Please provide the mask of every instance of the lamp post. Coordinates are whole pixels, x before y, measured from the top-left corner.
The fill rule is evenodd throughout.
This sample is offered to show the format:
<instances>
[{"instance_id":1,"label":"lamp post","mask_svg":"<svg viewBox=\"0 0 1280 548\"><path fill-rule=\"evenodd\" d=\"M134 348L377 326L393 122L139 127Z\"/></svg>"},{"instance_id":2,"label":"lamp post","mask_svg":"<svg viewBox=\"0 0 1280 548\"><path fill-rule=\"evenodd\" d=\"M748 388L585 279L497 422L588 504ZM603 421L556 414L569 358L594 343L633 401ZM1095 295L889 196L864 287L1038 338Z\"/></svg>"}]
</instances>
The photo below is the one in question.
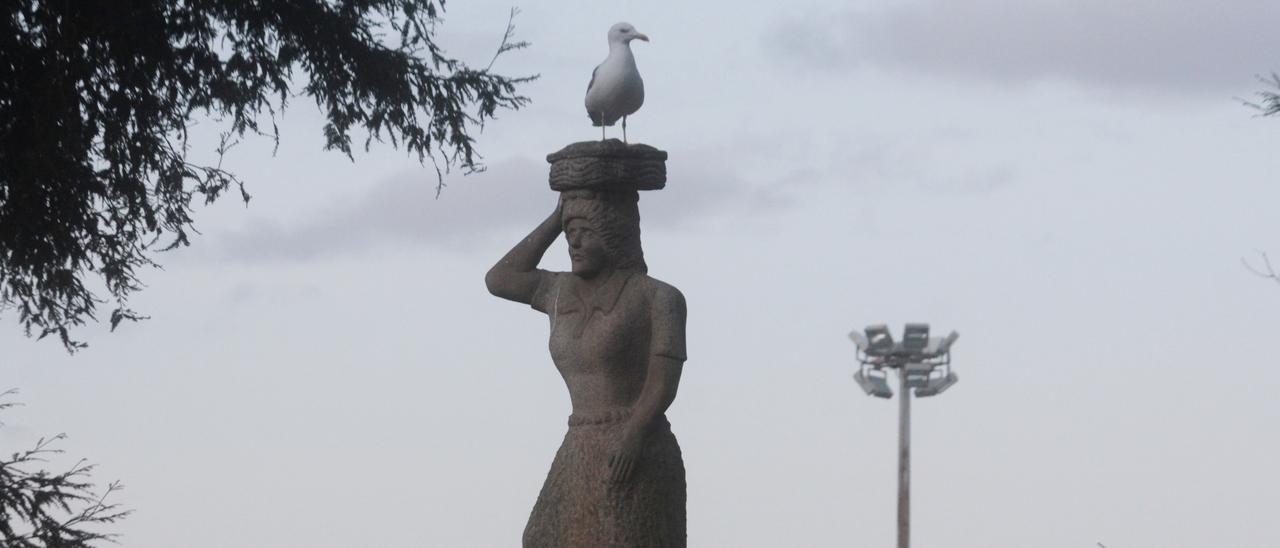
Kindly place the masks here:
<instances>
[{"instance_id":1,"label":"lamp post","mask_svg":"<svg viewBox=\"0 0 1280 548\"><path fill-rule=\"evenodd\" d=\"M869 326L861 332L855 331L848 334L858 348L857 358L861 366L853 378L868 395L887 399L892 397L893 391L889 386L887 369L897 370L900 382L899 423L899 448L897 548L909 548L910 440L910 400L913 387L916 397L929 397L942 393L958 381L957 375L951 371L949 349L960 335L954 331L945 337L929 337L929 324L910 323L905 326L903 341L895 342L887 326L882 324Z\"/></svg>"}]
</instances>

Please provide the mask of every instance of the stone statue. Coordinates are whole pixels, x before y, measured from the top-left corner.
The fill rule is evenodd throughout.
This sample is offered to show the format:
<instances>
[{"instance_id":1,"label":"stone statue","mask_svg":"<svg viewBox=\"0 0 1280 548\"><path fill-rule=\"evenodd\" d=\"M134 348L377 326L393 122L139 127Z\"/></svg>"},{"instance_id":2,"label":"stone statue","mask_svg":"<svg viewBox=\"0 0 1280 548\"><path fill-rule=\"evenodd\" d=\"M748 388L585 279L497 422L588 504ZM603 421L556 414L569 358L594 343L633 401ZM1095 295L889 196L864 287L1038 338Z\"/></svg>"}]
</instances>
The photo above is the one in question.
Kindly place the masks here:
<instances>
[{"instance_id":1,"label":"stone statue","mask_svg":"<svg viewBox=\"0 0 1280 548\"><path fill-rule=\"evenodd\" d=\"M685 300L677 289L648 275L641 246L637 191L664 187L666 153L644 145L627 145L613 139L599 142L576 143L550 156L552 189L562 192L554 212L489 270L485 282L493 295L526 304L550 317L550 354L567 386L572 407L567 430L522 536L525 548L682 547L686 545L686 483L681 452L664 413L674 399L685 358ZM572 272L552 272L536 268L547 249L563 231L569 246Z\"/></svg>"}]
</instances>

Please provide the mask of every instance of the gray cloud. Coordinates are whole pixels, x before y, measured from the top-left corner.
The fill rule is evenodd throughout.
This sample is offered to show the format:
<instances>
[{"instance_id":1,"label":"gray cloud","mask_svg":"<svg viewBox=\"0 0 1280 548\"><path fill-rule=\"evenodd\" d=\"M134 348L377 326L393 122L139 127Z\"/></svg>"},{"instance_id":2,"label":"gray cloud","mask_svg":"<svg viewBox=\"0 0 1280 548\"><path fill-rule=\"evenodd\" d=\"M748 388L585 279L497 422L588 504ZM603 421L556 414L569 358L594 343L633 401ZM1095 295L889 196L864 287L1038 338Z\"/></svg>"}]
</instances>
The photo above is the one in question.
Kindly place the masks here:
<instances>
[{"instance_id":1,"label":"gray cloud","mask_svg":"<svg viewBox=\"0 0 1280 548\"><path fill-rule=\"evenodd\" d=\"M355 254L386 245L421 245L463 253L496 238L517 238L550 213L556 198L546 185L548 165L540 159L517 158L491 164L486 172L453 179L437 200L434 173L423 171L407 172L377 181L358 199L335 202L307 216L303 222L286 223L260 217L214 240L213 251L206 259L259 263L307 261L334 255ZM672 152L668 162L668 188L641 194L641 213L645 231L679 229L691 222L721 216L757 219L798 205L806 192L822 192L823 186L856 184L871 192L904 186L954 193L988 193L1013 181L1007 166L955 165L946 173L935 173L925 160L953 144L943 137L923 142L876 138L860 144L841 144L827 153L817 140L800 135L776 136L771 140L744 136L724 142ZM257 288L244 287L231 297L233 301L253 299ZM796 154L809 158L782 169Z\"/></svg>"},{"instance_id":2,"label":"gray cloud","mask_svg":"<svg viewBox=\"0 0 1280 548\"><path fill-rule=\"evenodd\" d=\"M259 218L217 242L219 257L236 261L252 262L303 261L334 254L353 253L387 244L417 244L462 251L492 237L517 237L534 225L553 209L555 197L546 185L547 163L523 158L492 164L486 172L455 179L436 199L434 175L423 172L406 173L376 182L365 195L356 200L333 204L310 217L308 222L288 225ZM737 206L757 195L738 182L732 172L707 169L700 162L670 161L667 189L659 193L644 193L641 206L647 229L676 226L700 216L717 214L722 208Z\"/></svg>"},{"instance_id":3,"label":"gray cloud","mask_svg":"<svg viewBox=\"0 0 1280 548\"><path fill-rule=\"evenodd\" d=\"M230 288L226 295L226 302L236 306L246 306L266 300L274 304L284 306L291 306L302 301L319 299L325 297L325 290L316 285L287 280L275 282L241 281Z\"/></svg>"},{"instance_id":4,"label":"gray cloud","mask_svg":"<svg viewBox=\"0 0 1280 548\"><path fill-rule=\"evenodd\" d=\"M825 67L868 66L978 77L1007 81L1066 79L1093 85L1166 89L1182 91L1233 90L1249 86L1254 74L1280 69L1275 53L1280 50L1280 35L1273 26L1280 20L1280 3L1272 0L1242 0L1223 3L1206 0L1065 0L1038 2L920 0L875 11L847 10L833 14L813 14L779 24L770 47L777 47L787 59Z\"/></svg>"},{"instance_id":5,"label":"gray cloud","mask_svg":"<svg viewBox=\"0 0 1280 548\"><path fill-rule=\"evenodd\" d=\"M793 136L793 140L809 151L787 172L777 177L768 196L773 203L792 203L811 193L821 193L834 186L856 187L865 195L879 195L899 192L941 194L956 196L988 195L1017 183L1022 179L1023 169L1017 161L1002 156L990 138L965 131L945 128L900 136L870 131L855 131L820 137Z\"/></svg>"},{"instance_id":6,"label":"gray cloud","mask_svg":"<svg viewBox=\"0 0 1280 548\"><path fill-rule=\"evenodd\" d=\"M546 169L527 159L517 159L491 165L489 171L462 178L454 178L437 200L434 175L424 171L407 172L375 182L364 195L354 200L334 203L310 216L306 222L288 225L259 218L219 242L223 257L249 262L310 260L325 255L354 252L386 244L405 243L422 243L453 247L464 246L518 220L527 223L551 202L540 182Z\"/></svg>"}]
</instances>

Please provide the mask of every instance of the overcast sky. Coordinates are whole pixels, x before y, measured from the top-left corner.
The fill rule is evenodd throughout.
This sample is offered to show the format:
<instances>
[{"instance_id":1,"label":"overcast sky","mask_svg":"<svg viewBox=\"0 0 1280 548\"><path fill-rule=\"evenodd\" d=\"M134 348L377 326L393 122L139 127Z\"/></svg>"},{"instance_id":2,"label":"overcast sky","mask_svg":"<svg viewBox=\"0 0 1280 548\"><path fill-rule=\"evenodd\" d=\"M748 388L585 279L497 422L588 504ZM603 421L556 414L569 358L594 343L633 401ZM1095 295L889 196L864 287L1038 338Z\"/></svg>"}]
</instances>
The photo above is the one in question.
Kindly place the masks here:
<instances>
[{"instance_id":1,"label":"overcast sky","mask_svg":"<svg viewBox=\"0 0 1280 548\"><path fill-rule=\"evenodd\" d=\"M491 547L516 545L565 427L568 397L547 353L545 316L486 293L483 272L554 208L544 156L572 142L598 138L581 105L590 70L605 57L607 27L625 19L653 39L634 46L648 101L629 123L631 138L668 151L668 188L641 197L645 252L651 275L679 287L689 301L688 362L670 417L686 456L690 545L703 547L890 546L895 532L896 402L866 397L853 382L854 350L845 333L871 323L921 321L962 334L953 351L959 385L914 407L913 538L920 547L1169 547L1280 546L1273 515L1280 506L1280 375L1273 336L1280 325L1280 285L1252 276L1239 262L1264 249L1280 257L1280 119L1259 119L1239 103L1260 88L1254 75L1280 69L1280 3L1268 0L793 2L748 8L743 2L651 3L585 0L522 5L517 34L534 46L500 58L498 70L542 75L525 89L533 105L488 124L478 141L490 170L474 177L453 176L437 201L434 171L389 148L348 159L322 149L321 119L307 101L295 101L283 120L279 154L265 140L244 142L226 162L251 184L249 208L231 198L199 211L193 247L164 255L132 305L153 318L108 334L102 325L80 332L92 346L70 357L55 342L24 339L11 312L0 320L0 387L18 387L25 406L4 413L0 454L28 446L39 436L65 431L67 456L100 463L94 477L127 484L118 501L137 511L117 528L126 547ZM483 66L501 37L509 2L451 2L440 37L448 51ZM567 268L564 243L555 244L543 266Z\"/></svg>"}]
</instances>

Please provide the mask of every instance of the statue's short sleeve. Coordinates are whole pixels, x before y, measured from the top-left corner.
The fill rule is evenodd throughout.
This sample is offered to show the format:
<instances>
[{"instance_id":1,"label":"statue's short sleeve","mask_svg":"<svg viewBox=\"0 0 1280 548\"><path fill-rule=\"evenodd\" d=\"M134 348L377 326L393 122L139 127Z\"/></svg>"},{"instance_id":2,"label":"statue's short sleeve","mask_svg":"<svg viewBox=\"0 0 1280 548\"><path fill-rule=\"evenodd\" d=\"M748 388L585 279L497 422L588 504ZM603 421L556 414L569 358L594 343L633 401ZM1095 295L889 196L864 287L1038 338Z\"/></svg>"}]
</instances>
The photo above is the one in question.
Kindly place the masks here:
<instances>
[{"instance_id":1,"label":"statue's short sleeve","mask_svg":"<svg viewBox=\"0 0 1280 548\"><path fill-rule=\"evenodd\" d=\"M686 347L686 304L683 296L675 287L659 282L652 298L652 327L651 354L667 357L683 361L687 360Z\"/></svg>"},{"instance_id":2,"label":"statue's short sleeve","mask_svg":"<svg viewBox=\"0 0 1280 548\"><path fill-rule=\"evenodd\" d=\"M552 309L553 304L557 291L557 287L560 282L560 273L552 272L541 269L537 269L538 283L530 302L531 307L541 312L546 313Z\"/></svg>"}]
</instances>

